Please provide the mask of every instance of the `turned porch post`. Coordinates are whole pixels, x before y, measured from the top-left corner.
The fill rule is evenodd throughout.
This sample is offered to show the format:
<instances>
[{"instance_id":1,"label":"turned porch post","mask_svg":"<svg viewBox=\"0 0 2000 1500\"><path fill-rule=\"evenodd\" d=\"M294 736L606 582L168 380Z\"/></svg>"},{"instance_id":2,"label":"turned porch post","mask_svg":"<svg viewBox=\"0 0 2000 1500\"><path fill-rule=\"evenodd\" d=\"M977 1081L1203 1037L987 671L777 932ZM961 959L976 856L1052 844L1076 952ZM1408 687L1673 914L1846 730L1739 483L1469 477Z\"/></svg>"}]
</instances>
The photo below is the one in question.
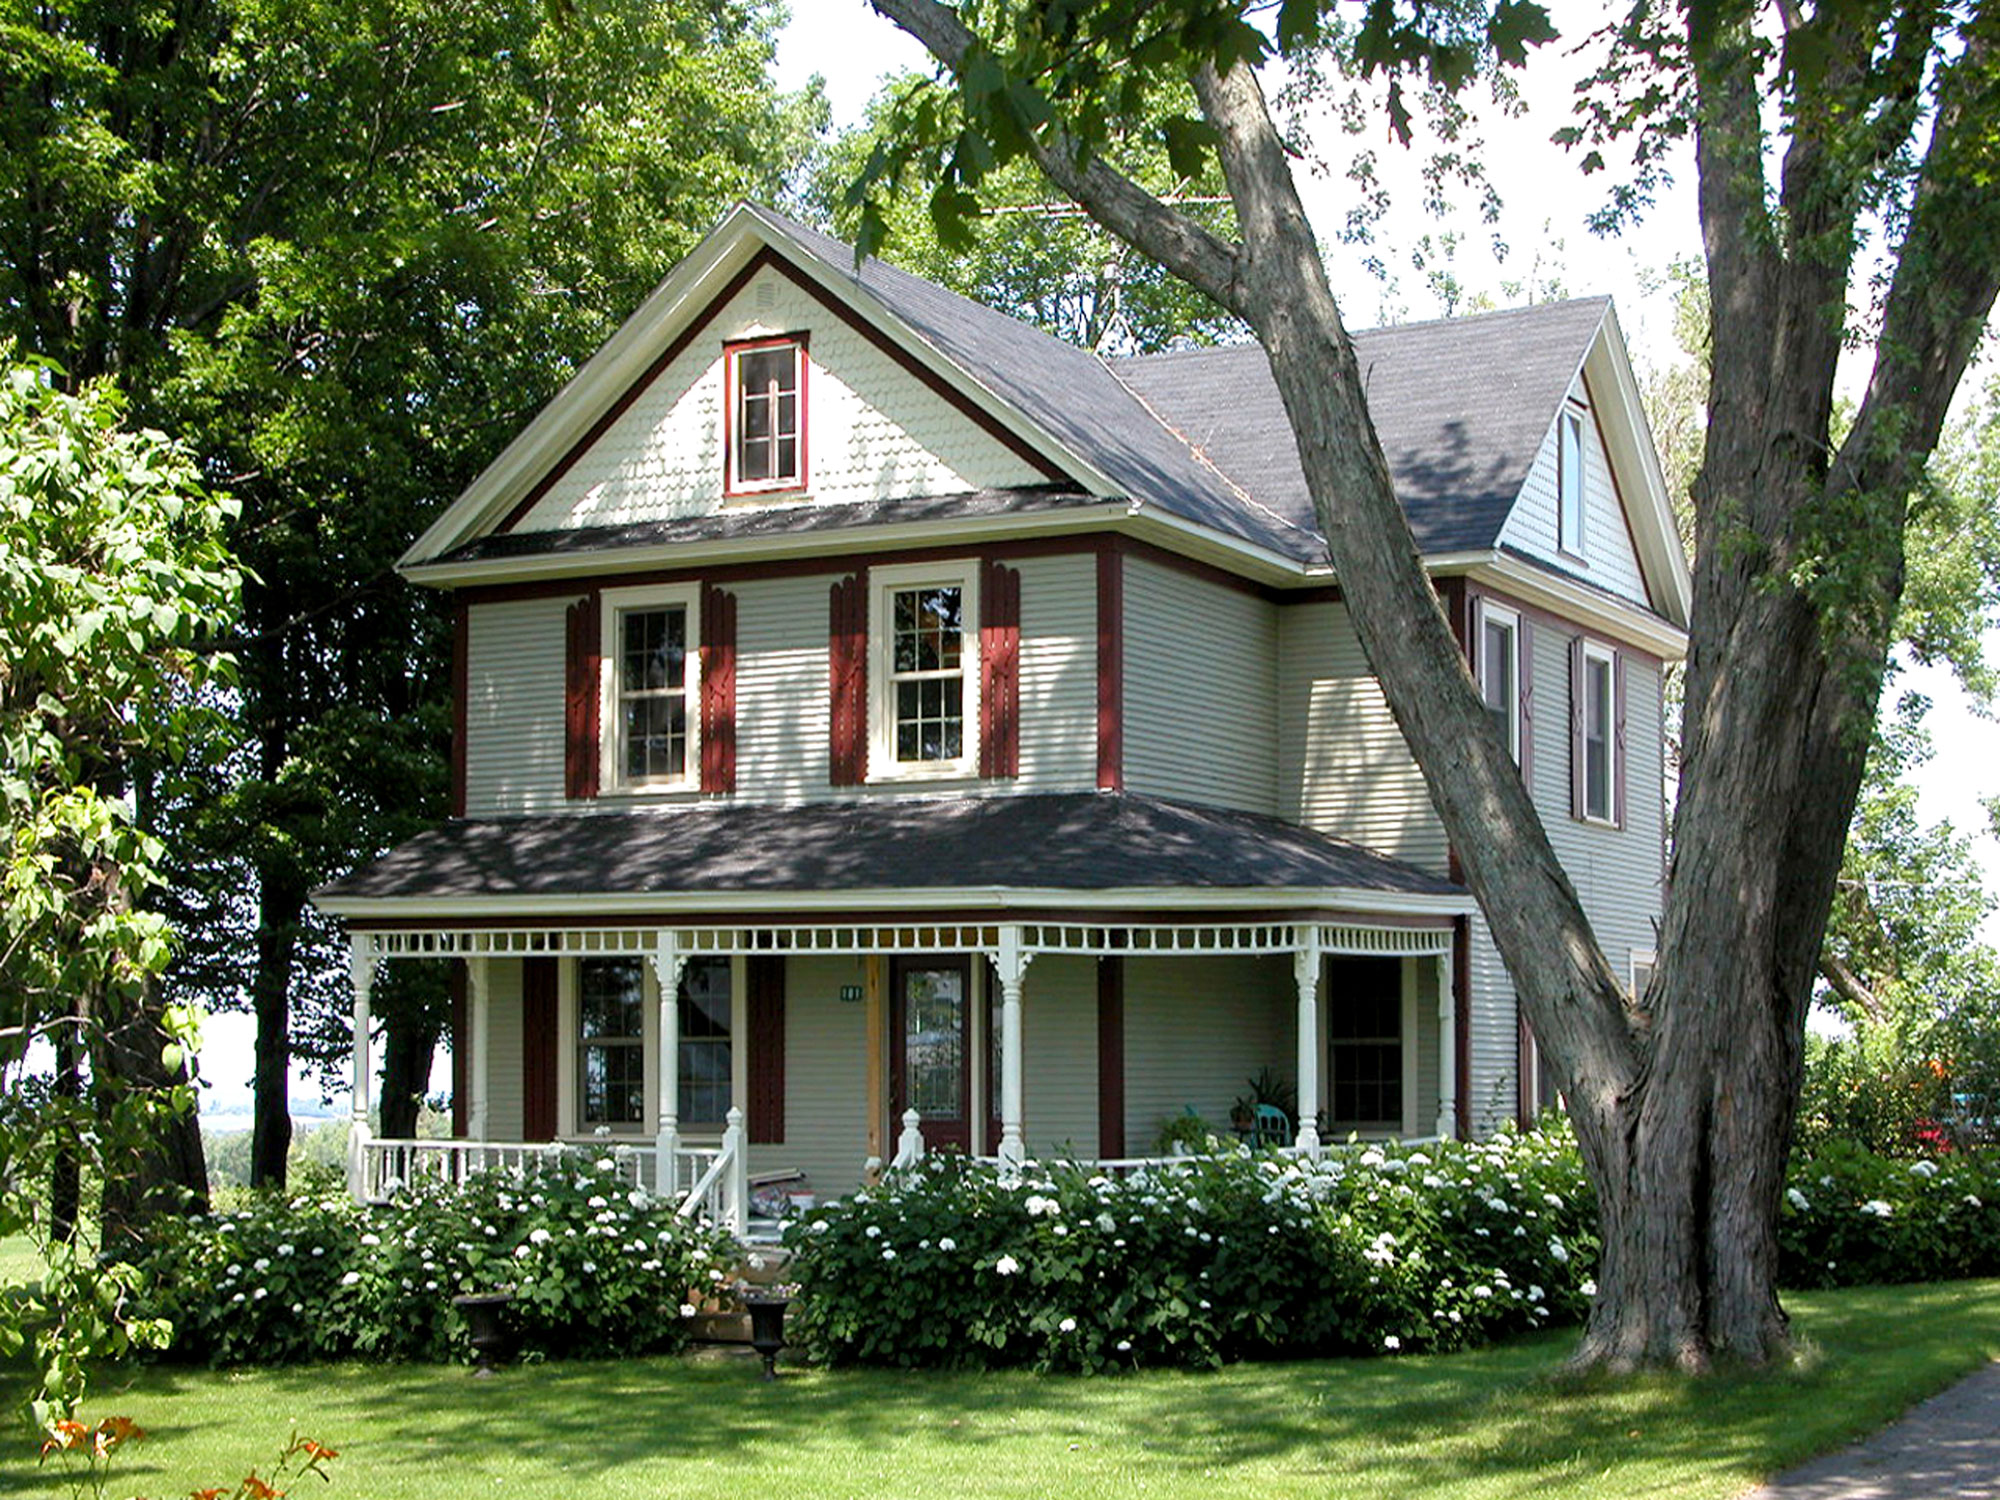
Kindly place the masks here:
<instances>
[{"instance_id":1,"label":"turned porch post","mask_svg":"<svg viewBox=\"0 0 2000 1500\"><path fill-rule=\"evenodd\" d=\"M1002 927L996 965L1002 987L1001 1064L1001 1136L997 1153L1004 1165L1017 1166L1026 1159L1023 1108L1022 1071L1022 999L1025 971L1033 955L1022 947L1019 927Z\"/></svg>"},{"instance_id":2,"label":"turned porch post","mask_svg":"<svg viewBox=\"0 0 2000 1500\"><path fill-rule=\"evenodd\" d=\"M1438 990L1439 1056L1439 1111L1436 1124L1436 1134L1443 1139L1454 1139L1458 1132L1456 1033L1456 1004L1453 955L1449 951L1436 957Z\"/></svg>"},{"instance_id":3,"label":"turned porch post","mask_svg":"<svg viewBox=\"0 0 2000 1500\"><path fill-rule=\"evenodd\" d=\"M350 970L353 987L353 1073L351 1087L351 1111L347 1166L349 1191L358 1203L367 1200L366 1167L367 1146L370 1138L371 1035L371 994L379 958L374 938L366 934L350 935Z\"/></svg>"},{"instance_id":4,"label":"turned porch post","mask_svg":"<svg viewBox=\"0 0 2000 1500\"><path fill-rule=\"evenodd\" d=\"M1317 1130L1320 1088L1319 1075L1319 996L1322 965L1317 928L1311 928L1305 941L1294 951L1295 979L1297 990L1297 1082L1298 1116L1295 1143L1301 1153L1316 1160L1322 1145Z\"/></svg>"},{"instance_id":5,"label":"turned porch post","mask_svg":"<svg viewBox=\"0 0 2000 1500\"><path fill-rule=\"evenodd\" d=\"M655 1175L655 1191L664 1198L678 1197L676 1166L678 1140L679 1084L678 1055L680 1038L678 990L686 959L676 934L663 931L651 955L660 997L659 1026L660 1038Z\"/></svg>"},{"instance_id":6,"label":"turned porch post","mask_svg":"<svg viewBox=\"0 0 2000 1500\"><path fill-rule=\"evenodd\" d=\"M482 956L466 958L468 1011L466 1044L469 1052L466 1069L469 1091L467 1118L468 1134L473 1141L484 1142L489 1138L490 959Z\"/></svg>"}]
</instances>

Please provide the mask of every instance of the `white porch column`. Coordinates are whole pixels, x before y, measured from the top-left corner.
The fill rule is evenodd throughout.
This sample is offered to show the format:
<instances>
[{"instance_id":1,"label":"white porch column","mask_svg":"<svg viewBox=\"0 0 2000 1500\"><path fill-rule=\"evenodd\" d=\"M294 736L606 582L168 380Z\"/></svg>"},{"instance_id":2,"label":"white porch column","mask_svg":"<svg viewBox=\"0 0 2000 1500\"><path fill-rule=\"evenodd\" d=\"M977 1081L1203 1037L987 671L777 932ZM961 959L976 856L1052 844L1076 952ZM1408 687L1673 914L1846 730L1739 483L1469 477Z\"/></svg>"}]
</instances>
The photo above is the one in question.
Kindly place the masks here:
<instances>
[{"instance_id":1,"label":"white porch column","mask_svg":"<svg viewBox=\"0 0 2000 1500\"><path fill-rule=\"evenodd\" d=\"M1454 1138L1458 1132L1456 1033L1457 1000L1453 981L1454 969L1453 956L1449 951L1437 957L1439 1045L1439 1111L1436 1124L1436 1135L1446 1139Z\"/></svg>"},{"instance_id":2,"label":"white porch column","mask_svg":"<svg viewBox=\"0 0 2000 1500\"><path fill-rule=\"evenodd\" d=\"M347 1169L349 1192L357 1202L365 1201L367 1190L366 1169L372 1073L371 1058L371 995L379 957L373 937L363 933L350 935L350 969L353 988L353 1070L351 1088L351 1111Z\"/></svg>"},{"instance_id":3,"label":"white porch column","mask_svg":"<svg viewBox=\"0 0 2000 1500\"><path fill-rule=\"evenodd\" d=\"M1017 1166L1026 1159L1022 1083L1022 999L1025 971L1033 955L1022 947L1020 928L1011 926L1001 928L996 964L1002 988L1001 1047L1001 1135L998 1154L1004 1165Z\"/></svg>"},{"instance_id":4,"label":"white porch column","mask_svg":"<svg viewBox=\"0 0 2000 1500\"><path fill-rule=\"evenodd\" d=\"M474 1141L485 1142L489 1137L490 961L484 956L466 959L467 983L467 1075L469 1092L467 1115L468 1135Z\"/></svg>"},{"instance_id":5,"label":"white porch column","mask_svg":"<svg viewBox=\"0 0 2000 1500\"><path fill-rule=\"evenodd\" d=\"M1294 951L1295 977L1298 998L1297 1017L1297 1078L1298 1122L1294 1141L1302 1154L1317 1160L1322 1146L1316 1126L1319 1106L1319 996L1322 965L1318 929L1309 927L1305 941Z\"/></svg>"},{"instance_id":6,"label":"white porch column","mask_svg":"<svg viewBox=\"0 0 2000 1500\"><path fill-rule=\"evenodd\" d=\"M678 1197L676 1166L678 1143L679 1080L678 1071L679 1031L678 989L686 958L675 932L662 932L650 957L657 981L660 997L659 1028L659 1074L655 1174L655 1191L664 1198Z\"/></svg>"}]
</instances>

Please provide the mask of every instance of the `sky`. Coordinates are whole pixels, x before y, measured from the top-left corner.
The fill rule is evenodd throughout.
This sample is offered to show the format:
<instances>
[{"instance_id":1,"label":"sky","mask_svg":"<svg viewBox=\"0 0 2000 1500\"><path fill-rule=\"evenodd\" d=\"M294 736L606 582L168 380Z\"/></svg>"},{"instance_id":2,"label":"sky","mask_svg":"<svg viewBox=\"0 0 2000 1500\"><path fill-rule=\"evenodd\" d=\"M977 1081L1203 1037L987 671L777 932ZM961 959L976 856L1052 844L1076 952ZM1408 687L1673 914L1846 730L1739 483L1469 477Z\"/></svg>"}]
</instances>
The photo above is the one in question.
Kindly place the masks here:
<instances>
[{"instance_id":1,"label":"sky","mask_svg":"<svg viewBox=\"0 0 2000 1500\"><path fill-rule=\"evenodd\" d=\"M1461 239L1450 269L1469 292L1486 292L1504 306L1503 281L1558 282L1563 295L1612 294L1628 341L1641 363L1662 364L1676 357L1671 336L1672 305L1660 282L1666 266L1700 253L1687 161L1639 228L1614 239L1594 235L1585 221L1604 201L1603 179L1587 178L1549 136L1569 118L1574 81L1588 68L1589 52L1562 40L1537 51L1521 79L1525 115L1510 120L1483 109L1481 160L1502 204L1497 230L1507 252L1497 256L1491 243L1496 230L1467 212L1441 222L1421 212L1417 157L1381 139L1373 141L1394 206L1371 246L1337 244L1354 190L1340 170L1304 173L1300 186L1307 212L1328 248L1329 273L1350 327L1442 314L1409 257L1422 238L1456 230ZM857 123L884 76L928 64L922 49L860 0L793 0L794 15L780 41L776 75L782 88L802 88L815 73L823 78L837 128ZM1980 797L2000 788L2000 726L1976 713L1946 673L1913 668L1900 683L1930 695L1936 755L1919 779L1923 816L1973 834L1991 886L2000 886L2000 845L1989 835ZM205 1117L232 1126L247 1114L254 1024L246 1015L210 1016L204 1034ZM1606 14L1596 6L1556 0L1553 16L1564 37L1586 37ZM319 1109L318 1085L294 1077L294 1112ZM1329 156L1352 148L1331 126L1313 131ZM1372 254L1387 266L1387 282L1364 265ZM448 1075L442 1055L432 1088L442 1090ZM2000 924L1989 924L1988 940L2000 940Z\"/></svg>"}]
</instances>

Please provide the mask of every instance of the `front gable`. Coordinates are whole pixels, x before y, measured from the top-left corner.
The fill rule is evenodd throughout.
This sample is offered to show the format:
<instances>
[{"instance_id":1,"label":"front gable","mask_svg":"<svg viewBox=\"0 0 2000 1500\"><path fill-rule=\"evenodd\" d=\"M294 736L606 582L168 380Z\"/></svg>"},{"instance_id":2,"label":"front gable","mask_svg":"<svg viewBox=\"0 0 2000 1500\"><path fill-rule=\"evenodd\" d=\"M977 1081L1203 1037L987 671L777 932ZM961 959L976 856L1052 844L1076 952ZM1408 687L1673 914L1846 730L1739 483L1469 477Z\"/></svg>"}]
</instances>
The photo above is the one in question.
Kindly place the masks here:
<instances>
[{"instance_id":1,"label":"front gable","mask_svg":"<svg viewBox=\"0 0 2000 1500\"><path fill-rule=\"evenodd\" d=\"M835 504L963 493L1047 482L1054 467L937 381L892 353L883 336L773 253L761 254L669 344L664 354L617 404L609 420L556 464L500 529L534 532L632 524L710 514L726 505ZM790 339L803 345L805 369L800 396L804 483L775 486L766 493L732 497L726 478L732 428L725 349L754 341Z\"/></svg>"}]
</instances>

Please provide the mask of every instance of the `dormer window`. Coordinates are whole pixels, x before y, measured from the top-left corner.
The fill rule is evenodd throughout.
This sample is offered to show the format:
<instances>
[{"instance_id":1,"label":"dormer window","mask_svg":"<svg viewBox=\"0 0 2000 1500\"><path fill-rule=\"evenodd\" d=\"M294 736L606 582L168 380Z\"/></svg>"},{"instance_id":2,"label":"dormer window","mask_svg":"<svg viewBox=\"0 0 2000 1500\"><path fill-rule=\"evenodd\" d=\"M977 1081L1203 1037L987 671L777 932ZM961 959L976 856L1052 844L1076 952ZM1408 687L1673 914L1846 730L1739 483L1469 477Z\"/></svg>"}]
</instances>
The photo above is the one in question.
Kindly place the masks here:
<instances>
[{"instance_id":1,"label":"dormer window","mask_svg":"<svg viewBox=\"0 0 2000 1500\"><path fill-rule=\"evenodd\" d=\"M746 494L803 488L806 471L805 412L806 361L803 337L790 336L727 346L725 364L730 403L726 437L728 493Z\"/></svg>"}]
</instances>

